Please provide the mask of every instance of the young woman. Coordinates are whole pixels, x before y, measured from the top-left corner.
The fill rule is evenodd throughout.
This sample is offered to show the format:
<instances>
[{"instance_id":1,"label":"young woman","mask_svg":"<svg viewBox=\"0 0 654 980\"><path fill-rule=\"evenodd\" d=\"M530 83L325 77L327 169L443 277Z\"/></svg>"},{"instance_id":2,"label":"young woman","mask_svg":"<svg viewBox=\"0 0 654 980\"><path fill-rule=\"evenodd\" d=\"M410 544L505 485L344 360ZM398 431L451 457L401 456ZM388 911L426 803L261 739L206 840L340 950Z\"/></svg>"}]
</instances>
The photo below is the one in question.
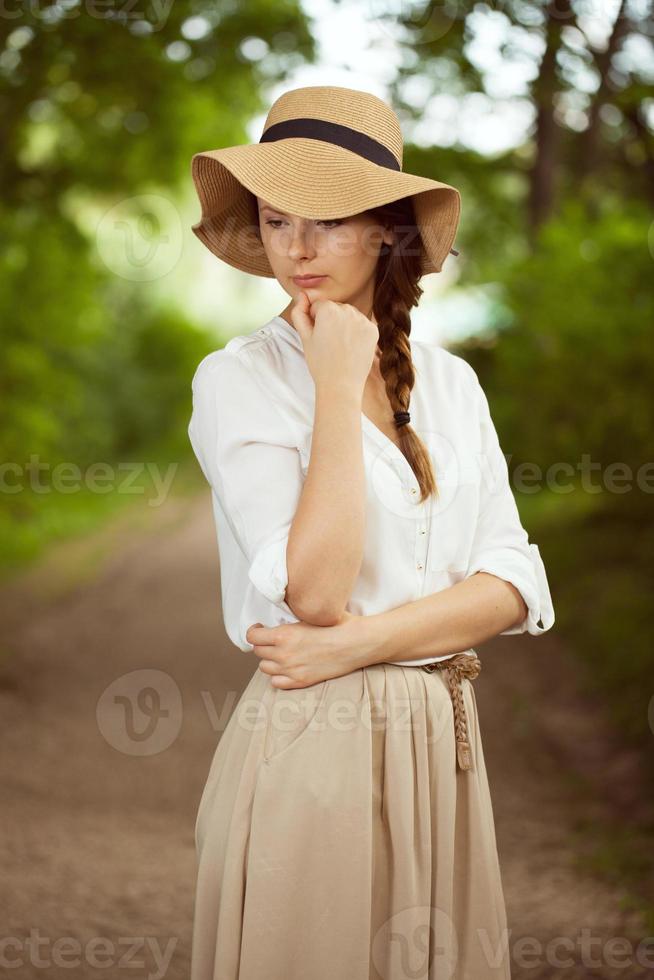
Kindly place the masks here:
<instances>
[{"instance_id":1,"label":"young woman","mask_svg":"<svg viewBox=\"0 0 654 980\"><path fill-rule=\"evenodd\" d=\"M258 657L255 670L218 744L199 807L195 831L199 863L190 980L505 980L510 977L510 951L492 808L472 683L481 666L473 647L496 634L541 633L555 621L541 556L521 524L485 394L468 362L433 343L410 341L410 310L420 299L419 277L440 270L454 240L459 218L460 194L447 184L403 172L400 123L392 109L372 94L339 87L316 86L288 91L272 106L259 144L198 153L191 168L203 211L194 233L222 260L252 274L276 278L291 300L282 312L252 334L237 336L202 360L194 376L190 440L212 490L226 631L237 647Z\"/></svg>"}]
</instances>

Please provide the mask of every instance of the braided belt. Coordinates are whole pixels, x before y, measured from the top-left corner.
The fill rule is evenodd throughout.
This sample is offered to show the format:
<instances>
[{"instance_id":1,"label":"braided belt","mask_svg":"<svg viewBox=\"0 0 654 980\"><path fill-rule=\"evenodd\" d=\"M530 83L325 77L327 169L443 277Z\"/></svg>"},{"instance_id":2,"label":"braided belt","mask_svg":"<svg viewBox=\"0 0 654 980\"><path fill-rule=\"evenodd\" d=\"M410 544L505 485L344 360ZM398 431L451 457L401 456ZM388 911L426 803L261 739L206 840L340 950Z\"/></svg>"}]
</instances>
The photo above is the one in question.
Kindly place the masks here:
<instances>
[{"instance_id":1,"label":"braided belt","mask_svg":"<svg viewBox=\"0 0 654 980\"><path fill-rule=\"evenodd\" d=\"M466 677L472 680L481 672L481 662L478 657L461 653L441 661L420 665L425 671L443 670L447 672L448 684L453 705L454 725L456 742L457 762L461 770L472 770L471 752L468 738L466 713L461 684L462 677Z\"/></svg>"}]
</instances>

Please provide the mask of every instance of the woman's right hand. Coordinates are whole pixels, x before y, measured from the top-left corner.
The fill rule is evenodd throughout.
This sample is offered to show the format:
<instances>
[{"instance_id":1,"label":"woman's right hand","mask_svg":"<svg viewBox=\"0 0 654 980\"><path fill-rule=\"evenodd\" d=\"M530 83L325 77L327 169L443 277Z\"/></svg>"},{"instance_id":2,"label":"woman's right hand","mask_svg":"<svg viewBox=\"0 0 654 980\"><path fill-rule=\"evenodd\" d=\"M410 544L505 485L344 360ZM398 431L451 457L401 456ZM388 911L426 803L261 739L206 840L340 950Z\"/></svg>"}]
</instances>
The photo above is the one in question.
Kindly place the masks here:
<instances>
[{"instance_id":1,"label":"woman's right hand","mask_svg":"<svg viewBox=\"0 0 654 980\"><path fill-rule=\"evenodd\" d=\"M305 292L300 292L290 312L291 319L301 338L308 367L316 385L333 385L351 387L358 395L362 393L374 360L379 334L377 325L352 305L328 300L316 300L312 304Z\"/></svg>"}]
</instances>

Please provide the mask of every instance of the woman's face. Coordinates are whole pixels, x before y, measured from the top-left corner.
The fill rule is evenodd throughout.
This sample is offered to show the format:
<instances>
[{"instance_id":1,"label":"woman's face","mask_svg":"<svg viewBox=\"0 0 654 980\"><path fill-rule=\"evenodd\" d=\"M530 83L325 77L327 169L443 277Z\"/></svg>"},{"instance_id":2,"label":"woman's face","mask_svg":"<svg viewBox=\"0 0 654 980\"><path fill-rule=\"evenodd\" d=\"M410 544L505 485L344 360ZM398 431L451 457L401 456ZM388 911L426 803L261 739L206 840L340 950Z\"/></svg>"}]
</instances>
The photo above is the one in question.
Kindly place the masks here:
<instances>
[{"instance_id":1,"label":"woman's face","mask_svg":"<svg viewBox=\"0 0 654 980\"><path fill-rule=\"evenodd\" d=\"M286 292L295 300L301 291L306 292L310 300L328 299L353 305L369 316L372 306L375 270L382 244L392 244L393 233L375 222L367 212L339 219L309 219L279 211L262 198L257 197L261 239L273 273ZM294 281L294 277L308 275L324 276L318 283L305 285Z\"/></svg>"}]
</instances>

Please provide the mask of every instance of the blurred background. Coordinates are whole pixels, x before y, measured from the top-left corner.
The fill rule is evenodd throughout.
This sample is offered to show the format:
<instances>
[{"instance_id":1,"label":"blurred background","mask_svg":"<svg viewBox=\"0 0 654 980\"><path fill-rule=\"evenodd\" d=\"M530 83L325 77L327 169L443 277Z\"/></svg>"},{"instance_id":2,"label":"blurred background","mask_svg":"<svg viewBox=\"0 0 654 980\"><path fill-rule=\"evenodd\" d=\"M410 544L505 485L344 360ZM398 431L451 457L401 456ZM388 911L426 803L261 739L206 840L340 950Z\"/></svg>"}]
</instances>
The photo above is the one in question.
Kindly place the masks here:
<instances>
[{"instance_id":1,"label":"blurred background","mask_svg":"<svg viewBox=\"0 0 654 980\"><path fill-rule=\"evenodd\" d=\"M210 254L190 231L200 212L190 176L190 157L201 150L258 141L269 105L286 89L321 83L363 89L390 101L400 118L405 140L404 169L455 185L462 193L462 224L442 273L423 279L424 297L412 316L412 336L440 343L471 361L488 395L524 524L542 552L552 591L557 625L543 637L500 637L485 645L478 694L506 893L515 977L641 977L654 970L653 776L654 364L654 14L650 0L501 0L491 3L342 0L98 2L16 2L0 13L0 307L1 575L0 714L4 808L2 954L14 977L109 975L187 977L194 881L193 819L215 745L255 663L228 644L220 622L218 559L208 489L188 443L192 376L199 360L232 336L257 329L288 303L278 284L233 270ZM589 961L583 931L599 940ZM40 964L30 934L43 937Z\"/></svg>"}]
</instances>

